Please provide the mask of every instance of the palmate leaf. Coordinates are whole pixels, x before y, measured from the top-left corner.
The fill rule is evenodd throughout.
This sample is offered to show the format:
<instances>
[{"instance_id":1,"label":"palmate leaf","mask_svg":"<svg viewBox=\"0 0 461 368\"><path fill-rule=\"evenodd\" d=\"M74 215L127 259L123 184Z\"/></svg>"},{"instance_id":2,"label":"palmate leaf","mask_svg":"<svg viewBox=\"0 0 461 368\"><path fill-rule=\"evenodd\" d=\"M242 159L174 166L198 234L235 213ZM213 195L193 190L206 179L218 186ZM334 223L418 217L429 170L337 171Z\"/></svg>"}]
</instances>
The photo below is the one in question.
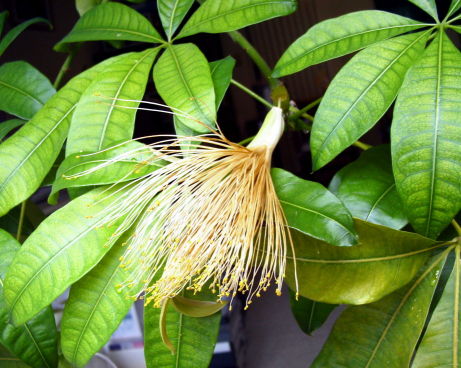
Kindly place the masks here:
<instances>
[{"instance_id":1,"label":"palmate leaf","mask_svg":"<svg viewBox=\"0 0 461 368\"><path fill-rule=\"evenodd\" d=\"M159 327L161 310L150 305L144 307L145 356L147 368L207 368L212 357L218 334L221 316L219 312L210 316L198 318L192 317L179 313L172 305L168 306L166 313L166 329L167 335L172 344L175 351L174 354L164 345ZM210 300L214 297L210 295L192 295L187 291L186 296L193 299L201 299Z\"/></svg>"},{"instance_id":2,"label":"palmate leaf","mask_svg":"<svg viewBox=\"0 0 461 368\"><path fill-rule=\"evenodd\" d=\"M143 97L153 61L159 49L155 48L138 53L127 53L113 58L113 63L102 71L87 88L83 94L73 115L66 146L66 156L80 152L94 152L99 151L114 144L114 142L131 139L133 134L135 117L139 103L124 101L117 99L134 100L139 100Z\"/></svg>"},{"instance_id":3,"label":"palmate leaf","mask_svg":"<svg viewBox=\"0 0 461 368\"><path fill-rule=\"evenodd\" d=\"M151 43L162 43L164 42L159 34L147 19L139 13L131 8L120 3L112 2L107 2L94 7L83 15L77 22L69 34L54 47L58 51L66 51L68 47L67 43L104 40L118 40L135 41Z\"/></svg>"},{"instance_id":4,"label":"palmate leaf","mask_svg":"<svg viewBox=\"0 0 461 368\"><path fill-rule=\"evenodd\" d=\"M272 169L271 173L277 195L281 204L289 226L310 236L338 246L348 246L356 243L357 239L351 214L340 200L319 183L309 181L301 179L290 173L281 169Z\"/></svg>"},{"instance_id":5,"label":"palmate leaf","mask_svg":"<svg viewBox=\"0 0 461 368\"><path fill-rule=\"evenodd\" d=\"M434 241L416 234L396 230L362 221L357 219L354 224L359 236L359 243L351 247L337 247L309 237L298 231L291 231L295 250L298 279L300 295L313 300L333 304L366 304L377 300L401 287L410 281L428 258L433 250L442 246ZM295 291L293 260L290 254L287 264L287 284Z\"/></svg>"},{"instance_id":6,"label":"palmate leaf","mask_svg":"<svg viewBox=\"0 0 461 368\"><path fill-rule=\"evenodd\" d=\"M4 111L23 119L31 119L33 116L56 91L46 77L29 63L22 61L17 61L6 63L0 66L0 110Z\"/></svg>"},{"instance_id":7,"label":"palmate leaf","mask_svg":"<svg viewBox=\"0 0 461 368\"><path fill-rule=\"evenodd\" d=\"M235 59L230 56L228 56L222 59L209 63L211 75L213 82L215 91L216 99L216 109L218 109L221 103L230 84L232 77L233 70L235 66Z\"/></svg>"},{"instance_id":8,"label":"palmate leaf","mask_svg":"<svg viewBox=\"0 0 461 368\"><path fill-rule=\"evenodd\" d=\"M193 4L195 0L158 0L157 3L159 15L162 23L163 28L167 36L167 39L170 40L178 27Z\"/></svg>"},{"instance_id":9,"label":"palmate leaf","mask_svg":"<svg viewBox=\"0 0 461 368\"><path fill-rule=\"evenodd\" d=\"M436 20L438 20L437 6L436 5L435 0L407 0L409 1L423 10L430 15Z\"/></svg>"},{"instance_id":10,"label":"palmate leaf","mask_svg":"<svg viewBox=\"0 0 461 368\"><path fill-rule=\"evenodd\" d=\"M209 131L208 127L214 128L216 119L216 107L214 86L208 62L196 45L190 44L185 44L169 46L159 59L154 68L153 77L157 91L167 104L172 107L173 111L179 114L175 118L186 127L194 131L203 133ZM190 119L180 115L191 115Z\"/></svg>"},{"instance_id":11,"label":"palmate leaf","mask_svg":"<svg viewBox=\"0 0 461 368\"><path fill-rule=\"evenodd\" d=\"M448 17L452 15L458 11L461 7L461 0L452 0L451 3L447 16Z\"/></svg>"},{"instance_id":12,"label":"palmate leaf","mask_svg":"<svg viewBox=\"0 0 461 368\"><path fill-rule=\"evenodd\" d=\"M373 10L350 13L340 17L324 21L312 27L302 36L295 41L284 53L276 65L273 75L279 77L297 72L315 64L354 52L376 42L423 27L426 25L408 18L386 12Z\"/></svg>"},{"instance_id":13,"label":"palmate leaf","mask_svg":"<svg viewBox=\"0 0 461 368\"><path fill-rule=\"evenodd\" d=\"M314 170L321 168L373 127L391 105L395 98L403 81L406 72L420 55L424 48L429 32L423 32L406 35L387 40L367 48L356 55L343 67L333 80L323 98L315 117L310 139L310 143Z\"/></svg>"},{"instance_id":14,"label":"palmate leaf","mask_svg":"<svg viewBox=\"0 0 461 368\"><path fill-rule=\"evenodd\" d=\"M132 233L126 233L112 248L104 257L98 265L71 287L69 298L66 303L61 324L61 347L64 355L68 361L78 367L83 367L91 358L109 339L128 312L134 301L128 296L135 293L133 289L120 291L115 287L127 280L130 273L120 267L120 258L126 250L122 245Z\"/></svg>"},{"instance_id":15,"label":"palmate leaf","mask_svg":"<svg viewBox=\"0 0 461 368\"><path fill-rule=\"evenodd\" d=\"M73 283L94 267L109 249L107 245L109 240L114 240L122 234L113 234L115 227L110 228L103 225L103 209L122 195L123 191L118 192L116 187L110 191L100 188L83 195L54 213L41 223L34 233L30 235L17 254L5 279L5 286L4 290L5 298L10 308L13 321L16 325L23 323L33 317L45 306L49 304Z\"/></svg>"},{"instance_id":16,"label":"palmate leaf","mask_svg":"<svg viewBox=\"0 0 461 368\"><path fill-rule=\"evenodd\" d=\"M461 263L459 245L455 253L456 255L453 269L444 290L441 298L431 317L430 322L427 328L412 365L412 368L457 367L461 360L460 331L460 297Z\"/></svg>"},{"instance_id":17,"label":"palmate leaf","mask_svg":"<svg viewBox=\"0 0 461 368\"><path fill-rule=\"evenodd\" d=\"M395 106L393 123L391 133L391 142L393 166L397 189L403 201L410 222L419 233L435 239L461 209L461 193L459 189L461 185L461 126L459 119L461 104L460 88L461 84L461 55L444 32L437 34L434 40L418 63L414 65L405 78Z\"/></svg>"},{"instance_id":18,"label":"palmate leaf","mask_svg":"<svg viewBox=\"0 0 461 368\"><path fill-rule=\"evenodd\" d=\"M397 368L408 367L414 349L424 325L430 305L447 253L446 252L432 259L420 275L406 287L399 290L379 301L368 305L351 307L344 312L337 321L329 338L323 349L312 365L313 368L334 367L377 368Z\"/></svg>"},{"instance_id":19,"label":"palmate leaf","mask_svg":"<svg viewBox=\"0 0 461 368\"><path fill-rule=\"evenodd\" d=\"M23 325L15 327L8 323L9 315L8 310L3 295L3 280L8 269L16 253L20 248L20 244L8 233L0 229L0 253L2 256L0 260L0 344L8 348L10 352L34 368L49 368L56 367L58 358L57 343L57 333L53 313L50 307L44 308L35 318ZM4 363L0 357L0 366L4 367Z\"/></svg>"},{"instance_id":20,"label":"palmate leaf","mask_svg":"<svg viewBox=\"0 0 461 368\"><path fill-rule=\"evenodd\" d=\"M406 225L408 222L403 210L403 204L397 192L393 175L391 162L390 149L389 145L381 145L370 149L364 152L358 160L346 166L336 173L331 182L329 188L346 206L353 216L369 222L378 224L397 229L399 229Z\"/></svg>"},{"instance_id":21,"label":"palmate leaf","mask_svg":"<svg viewBox=\"0 0 461 368\"><path fill-rule=\"evenodd\" d=\"M218 33L227 32L235 30L270 19L290 14L296 10L297 4L296 0L206 0L200 7L190 18L180 33L177 38L181 38L202 32L213 33Z\"/></svg>"},{"instance_id":22,"label":"palmate leaf","mask_svg":"<svg viewBox=\"0 0 461 368\"><path fill-rule=\"evenodd\" d=\"M66 138L72 114L82 93L99 73L112 63L112 59L108 59L75 77L48 101L38 113L12 136L0 145L0 187L0 216L4 215L12 208L30 196L40 185L56 159Z\"/></svg>"}]
</instances>

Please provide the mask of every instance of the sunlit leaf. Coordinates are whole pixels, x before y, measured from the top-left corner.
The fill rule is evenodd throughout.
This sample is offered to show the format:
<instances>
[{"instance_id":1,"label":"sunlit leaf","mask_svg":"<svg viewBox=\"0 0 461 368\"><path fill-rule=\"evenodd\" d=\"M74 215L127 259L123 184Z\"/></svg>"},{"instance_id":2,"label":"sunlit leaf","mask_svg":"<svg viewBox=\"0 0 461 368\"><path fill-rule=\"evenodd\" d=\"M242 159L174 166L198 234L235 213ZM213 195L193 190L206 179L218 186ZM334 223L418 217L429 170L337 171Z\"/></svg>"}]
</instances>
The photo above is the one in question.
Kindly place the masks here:
<instances>
[{"instance_id":1,"label":"sunlit leaf","mask_svg":"<svg viewBox=\"0 0 461 368\"><path fill-rule=\"evenodd\" d=\"M235 66L235 59L228 55L226 58L212 62L210 64L210 69L215 91L216 99L216 109L218 109L221 103L230 84L232 77L233 70Z\"/></svg>"},{"instance_id":2,"label":"sunlit leaf","mask_svg":"<svg viewBox=\"0 0 461 368\"><path fill-rule=\"evenodd\" d=\"M18 119L11 119L0 123L0 141L4 139L12 130L24 124L25 122L24 120Z\"/></svg>"},{"instance_id":3,"label":"sunlit leaf","mask_svg":"<svg viewBox=\"0 0 461 368\"><path fill-rule=\"evenodd\" d=\"M311 28L302 36L295 41L285 52L277 63L273 75L279 77L297 72L315 64L354 52L376 42L423 27L425 24L391 13L374 10L368 10L351 13L321 22Z\"/></svg>"},{"instance_id":4,"label":"sunlit leaf","mask_svg":"<svg viewBox=\"0 0 461 368\"><path fill-rule=\"evenodd\" d=\"M164 30L167 36L168 40L170 40L178 27L193 4L195 0L158 0L157 5L159 14L162 24Z\"/></svg>"},{"instance_id":5,"label":"sunlit leaf","mask_svg":"<svg viewBox=\"0 0 461 368\"><path fill-rule=\"evenodd\" d=\"M435 1L436 0L407 0L409 1L423 10L430 15L436 20L438 20L437 7Z\"/></svg>"}]
</instances>

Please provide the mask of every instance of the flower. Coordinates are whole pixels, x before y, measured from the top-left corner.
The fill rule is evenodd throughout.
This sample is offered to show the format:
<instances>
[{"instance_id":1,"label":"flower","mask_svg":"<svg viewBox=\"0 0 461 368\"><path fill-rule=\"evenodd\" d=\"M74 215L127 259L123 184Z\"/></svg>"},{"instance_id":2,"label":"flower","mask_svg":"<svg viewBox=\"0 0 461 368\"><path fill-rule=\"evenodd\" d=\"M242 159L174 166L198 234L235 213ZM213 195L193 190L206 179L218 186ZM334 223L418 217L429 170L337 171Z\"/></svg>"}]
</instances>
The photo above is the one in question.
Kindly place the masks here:
<instances>
[{"instance_id":1,"label":"flower","mask_svg":"<svg viewBox=\"0 0 461 368\"><path fill-rule=\"evenodd\" d=\"M117 192L123 192L120 198L107 207L102 215L106 225L118 223L115 233L119 234L133 227L133 233L126 243L127 250L120 259L122 267L128 271L130 276L119 288L134 287L136 291L134 297L144 297L146 305L152 302L157 308L186 288L199 292L204 287L209 287L217 296L218 300L235 297L239 291L246 296L246 309L254 296L258 297L275 281L276 293L280 295L285 271L287 249L292 243L286 220L271 179L270 170L272 153L283 132L284 126L282 110L273 106L253 141L246 147L229 141L219 129L209 134L191 137L174 137L149 145L151 155L142 164L148 164L165 159L168 164L121 187ZM111 161L121 160L127 155L122 155ZM136 152L128 152L129 157L133 156Z\"/></svg>"}]
</instances>

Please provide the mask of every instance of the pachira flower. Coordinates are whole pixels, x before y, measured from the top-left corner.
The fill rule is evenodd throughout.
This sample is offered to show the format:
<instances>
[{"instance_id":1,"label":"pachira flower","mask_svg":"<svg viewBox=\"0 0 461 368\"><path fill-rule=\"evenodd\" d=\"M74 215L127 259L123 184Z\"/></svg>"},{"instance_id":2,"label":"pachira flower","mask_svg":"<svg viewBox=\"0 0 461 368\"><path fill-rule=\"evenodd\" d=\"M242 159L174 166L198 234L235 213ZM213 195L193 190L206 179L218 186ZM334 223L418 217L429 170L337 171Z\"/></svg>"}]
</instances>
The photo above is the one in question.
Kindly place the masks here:
<instances>
[{"instance_id":1,"label":"pachira flower","mask_svg":"<svg viewBox=\"0 0 461 368\"><path fill-rule=\"evenodd\" d=\"M219 129L208 134L191 137L173 137L148 145L151 155L140 164L147 165L160 160L169 162L165 166L121 186L122 196L105 209L102 216L106 225L117 224L116 234L132 229L133 233L125 245L127 249L120 261L122 267L129 271L130 277L119 287L136 289L134 297L143 297L147 305L151 301L157 308L186 288L199 292L203 287L209 287L217 296L218 300L236 297L238 291L246 295L246 309L254 296L258 297L274 282L276 287L276 293L280 295L285 271L287 250L293 248L288 225L274 188L270 173L272 153L283 132L284 126L282 110L274 106L268 114L259 132L247 147L229 141ZM91 170L96 170L118 160L135 156L137 152L127 152ZM145 147L140 149L145 156Z\"/></svg>"}]
</instances>

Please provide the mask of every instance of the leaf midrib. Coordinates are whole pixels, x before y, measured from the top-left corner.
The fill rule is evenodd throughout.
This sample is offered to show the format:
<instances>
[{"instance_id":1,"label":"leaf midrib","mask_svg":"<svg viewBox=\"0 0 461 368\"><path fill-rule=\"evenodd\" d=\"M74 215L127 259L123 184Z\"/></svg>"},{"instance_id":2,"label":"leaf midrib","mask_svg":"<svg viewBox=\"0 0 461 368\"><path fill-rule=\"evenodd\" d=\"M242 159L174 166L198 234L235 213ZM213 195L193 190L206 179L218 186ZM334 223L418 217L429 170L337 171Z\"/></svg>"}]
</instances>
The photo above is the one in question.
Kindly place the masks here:
<instances>
[{"instance_id":1,"label":"leaf midrib","mask_svg":"<svg viewBox=\"0 0 461 368\"><path fill-rule=\"evenodd\" d=\"M61 41L60 44L65 43L74 42L72 41L66 41L66 39L71 39L80 34L90 33L94 31L99 31L120 32L125 33L132 34L136 36L140 36L145 37L151 39L155 41L155 43L163 43L163 40L160 39L152 35L146 34L147 33L138 32L130 30L122 29L107 27L89 27L84 29L78 30L76 30L70 35ZM115 40L120 40L120 38L116 38Z\"/></svg>"},{"instance_id":2,"label":"leaf midrib","mask_svg":"<svg viewBox=\"0 0 461 368\"><path fill-rule=\"evenodd\" d=\"M26 332L27 332L31 339L43 362L45 363L46 367L50 368L50 367L47 361L42 353L40 348L32 332L29 328L27 324L24 324L24 328Z\"/></svg>"},{"instance_id":3,"label":"leaf midrib","mask_svg":"<svg viewBox=\"0 0 461 368\"><path fill-rule=\"evenodd\" d=\"M43 106L44 103L34 96L28 92L24 90L5 82L6 81L0 80L0 85L2 85L6 87L16 91L21 94L33 100L41 106Z\"/></svg>"},{"instance_id":4,"label":"leaf midrib","mask_svg":"<svg viewBox=\"0 0 461 368\"><path fill-rule=\"evenodd\" d=\"M380 202L386 197L395 186L395 183L394 183L386 189L377 199L370 209L365 219L367 222L373 212L377 207Z\"/></svg>"}]
</instances>

